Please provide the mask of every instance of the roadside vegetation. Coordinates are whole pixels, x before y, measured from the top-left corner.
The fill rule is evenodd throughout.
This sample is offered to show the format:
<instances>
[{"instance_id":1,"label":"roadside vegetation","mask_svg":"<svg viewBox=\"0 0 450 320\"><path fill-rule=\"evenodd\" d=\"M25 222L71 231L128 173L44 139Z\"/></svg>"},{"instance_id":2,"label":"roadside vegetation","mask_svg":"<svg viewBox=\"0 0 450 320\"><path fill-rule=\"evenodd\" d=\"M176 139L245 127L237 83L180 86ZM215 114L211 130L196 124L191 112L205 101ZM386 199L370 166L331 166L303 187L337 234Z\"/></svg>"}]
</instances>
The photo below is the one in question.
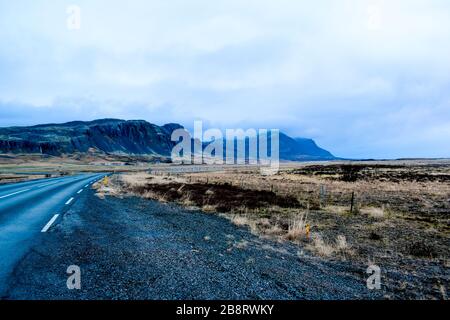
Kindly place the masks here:
<instances>
[{"instance_id":1,"label":"roadside vegetation","mask_svg":"<svg viewBox=\"0 0 450 320\"><path fill-rule=\"evenodd\" d=\"M450 206L450 164L411 164L379 165L371 163L354 165L306 165L294 167L285 167L276 176L262 176L256 168L225 169L220 172L176 173L166 170L149 173L129 173L114 176L108 186L99 184L97 192L100 197L110 194L116 196L133 195L168 203L175 202L189 209L201 210L207 214L218 214L228 219L237 226L247 228L255 235L283 242L290 242L298 245L300 255L309 254L332 260L349 261L363 265L375 264L395 268L395 272L416 274L410 282L394 285L408 291L408 286L428 285L433 287L437 295L444 299L449 284ZM418 274L428 274L424 280Z\"/></svg>"},{"instance_id":2,"label":"roadside vegetation","mask_svg":"<svg viewBox=\"0 0 450 320\"><path fill-rule=\"evenodd\" d=\"M333 245L345 238L347 242L354 244L356 253L360 252L364 258L377 256L376 248L382 247L383 251L387 250L413 256L419 254L411 248L411 242L424 248L419 256L430 258L448 258L449 214L450 185L445 178L450 170L449 166L440 166L433 172L434 167L424 167L418 173L419 181L414 180L414 175L408 174L408 179L389 181L389 169L398 172L419 170L415 167L406 167L382 168L375 166L363 168L368 174L359 176L355 181L348 181L340 169L327 170L323 174L317 169L311 169L307 167L300 169L286 169L275 176L260 176L257 170L238 170L219 172L173 174L169 172L157 172L153 174L134 173L119 175L113 178L109 191L116 195L128 193L163 202L177 202L189 208L222 214L238 225L249 227L252 232L264 236L270 236L295 242L313 244L322 242L317 237ZM335 253L343 250L327 250Z\"/></svg>"}]
</instances>

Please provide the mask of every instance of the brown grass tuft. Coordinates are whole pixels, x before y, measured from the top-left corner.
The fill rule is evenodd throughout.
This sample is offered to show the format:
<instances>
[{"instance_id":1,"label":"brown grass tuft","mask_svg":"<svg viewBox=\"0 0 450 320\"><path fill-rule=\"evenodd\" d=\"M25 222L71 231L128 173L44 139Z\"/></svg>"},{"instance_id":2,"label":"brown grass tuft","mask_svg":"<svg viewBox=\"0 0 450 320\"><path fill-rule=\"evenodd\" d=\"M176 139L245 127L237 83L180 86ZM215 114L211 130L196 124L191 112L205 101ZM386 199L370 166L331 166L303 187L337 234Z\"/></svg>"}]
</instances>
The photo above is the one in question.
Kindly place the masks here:
<instances>
[{"instance_id":1,"label":"brown grass tuft","mask_svg":"<svg viewBox=\"0 0 450 320\"><path fill-rule=\"evenodd\" d=\"M296 241L306 236L307 215L303 213L298 216L297 216L290 221L287 233L285 236L285 238L292 241Z\"/></svg>"},{"instance_id":2,"label":"brown grass tuft","mask_svg":"<svg viewBox=\"0 0 450 320\"><path fill-rule=\"evenodd\" d=\"M387 213L384 207L383 208L375 207L367 207L359 209L360 213L365 214L373 218L381 219L387 217Z\"/></svg>"},{"instance_id":3,"label":"brown grass tuft","mask_svg":"<svg viewBox=\"0 0 450 320\"><path fill-rule=\"evenodd\" d=\"M339 254L343 256L353 255L353 251L345 236L341 235L337 236L335 244L325 242L320 234L314 234L312 238L312 245L309 246L309 249L318 254L325 257L329 257L335 254Z\"/></svg>"}]
</instances>

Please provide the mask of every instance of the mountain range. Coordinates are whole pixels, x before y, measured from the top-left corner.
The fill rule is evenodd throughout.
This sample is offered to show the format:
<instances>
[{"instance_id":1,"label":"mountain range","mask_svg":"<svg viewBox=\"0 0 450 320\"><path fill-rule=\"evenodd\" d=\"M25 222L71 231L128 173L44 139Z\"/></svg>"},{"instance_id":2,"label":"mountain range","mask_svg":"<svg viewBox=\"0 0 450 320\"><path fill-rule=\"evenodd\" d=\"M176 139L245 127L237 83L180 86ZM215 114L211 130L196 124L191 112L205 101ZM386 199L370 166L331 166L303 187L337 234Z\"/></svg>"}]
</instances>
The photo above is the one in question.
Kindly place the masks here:
<instances>
[{"instance_id":1,"label":"mountain range","mask_svg":"<svg viewBox=\"0 0 450 320\"><path fill-rule=\"evenodd\" d=\"M171 151L176 143L171 140L171 135L174 130L184 128L180 125L172 123L160 126L141 120L100 119L88 122L77 121L60 124L47 124L25 127L12 127L0 128L0 154L40 154L56 156L78 153L85 153L92 152L108 154L146 156L170 157ZM312 139L298 138L292 138L280 132L280 159L295 161L318 160L331 160L335 158L331 153L319 147Z\"/></svg>"}]
</instances>

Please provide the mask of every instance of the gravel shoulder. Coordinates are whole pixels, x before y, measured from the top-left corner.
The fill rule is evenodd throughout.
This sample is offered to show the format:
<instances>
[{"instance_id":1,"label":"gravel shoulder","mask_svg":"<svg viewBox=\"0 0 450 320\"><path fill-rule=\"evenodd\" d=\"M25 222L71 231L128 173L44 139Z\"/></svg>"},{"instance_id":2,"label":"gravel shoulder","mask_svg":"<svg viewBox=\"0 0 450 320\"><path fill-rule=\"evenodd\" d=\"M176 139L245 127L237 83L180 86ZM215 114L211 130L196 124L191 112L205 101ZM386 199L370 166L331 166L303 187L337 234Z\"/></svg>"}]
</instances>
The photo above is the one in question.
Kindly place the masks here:
<instances>
[{"instance_id":1,"label":"gravel shoulder","mask_svg":"<svg viewBox=\"0 0 450 320\"><path fill-rule=\"evenodd\" d=\"M164 204L135 197L119 198L107 197L103 200L96 197L89 191L74 204L57 224L50 231L39 238L33 248L16 267L10 281L6 299L201 299L273 299L277 300L300 299L375 299L385 297L386 291L369 291L366 286L365 266L359 266L346 262L327 261L299 253L299 247L288 243L280 243L256 237L243 228L238 228L219 216L186 210L171 204ZM81 267L81 290L68 290L66 284L68 276L66 270L71 264Z\"/></svg>"}]
</instances>

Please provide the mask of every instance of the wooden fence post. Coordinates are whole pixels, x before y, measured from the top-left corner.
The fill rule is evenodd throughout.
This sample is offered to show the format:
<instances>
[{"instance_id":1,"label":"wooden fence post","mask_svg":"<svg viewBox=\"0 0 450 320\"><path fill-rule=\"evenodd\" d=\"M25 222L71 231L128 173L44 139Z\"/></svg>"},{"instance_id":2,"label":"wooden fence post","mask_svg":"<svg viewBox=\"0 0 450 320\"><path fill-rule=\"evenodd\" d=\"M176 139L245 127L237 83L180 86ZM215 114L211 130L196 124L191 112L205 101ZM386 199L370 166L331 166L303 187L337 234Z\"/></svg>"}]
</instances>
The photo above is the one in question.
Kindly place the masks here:
<instances>
[{"instance_id":1,"label":"wooden fence post","mask_svg":"<svg viewBox=\"0 0 450 320\"><path fill-rule=\"evenodd\" d=\"M351 203L351 208L350 213L353 214L354 209L355 193L356 192L352 192Z\"/></svg>"},{"instance_id":2,"label":"wooden fence post","mask_svg":"<svg viewBox=\"0 0 450 320\"><path fill-rule=\"evenodd\" d=\"M326 206L326 187L323 185L321 185L320 188L320 206L322 207Z\"/></svg>"}]
</instances>

